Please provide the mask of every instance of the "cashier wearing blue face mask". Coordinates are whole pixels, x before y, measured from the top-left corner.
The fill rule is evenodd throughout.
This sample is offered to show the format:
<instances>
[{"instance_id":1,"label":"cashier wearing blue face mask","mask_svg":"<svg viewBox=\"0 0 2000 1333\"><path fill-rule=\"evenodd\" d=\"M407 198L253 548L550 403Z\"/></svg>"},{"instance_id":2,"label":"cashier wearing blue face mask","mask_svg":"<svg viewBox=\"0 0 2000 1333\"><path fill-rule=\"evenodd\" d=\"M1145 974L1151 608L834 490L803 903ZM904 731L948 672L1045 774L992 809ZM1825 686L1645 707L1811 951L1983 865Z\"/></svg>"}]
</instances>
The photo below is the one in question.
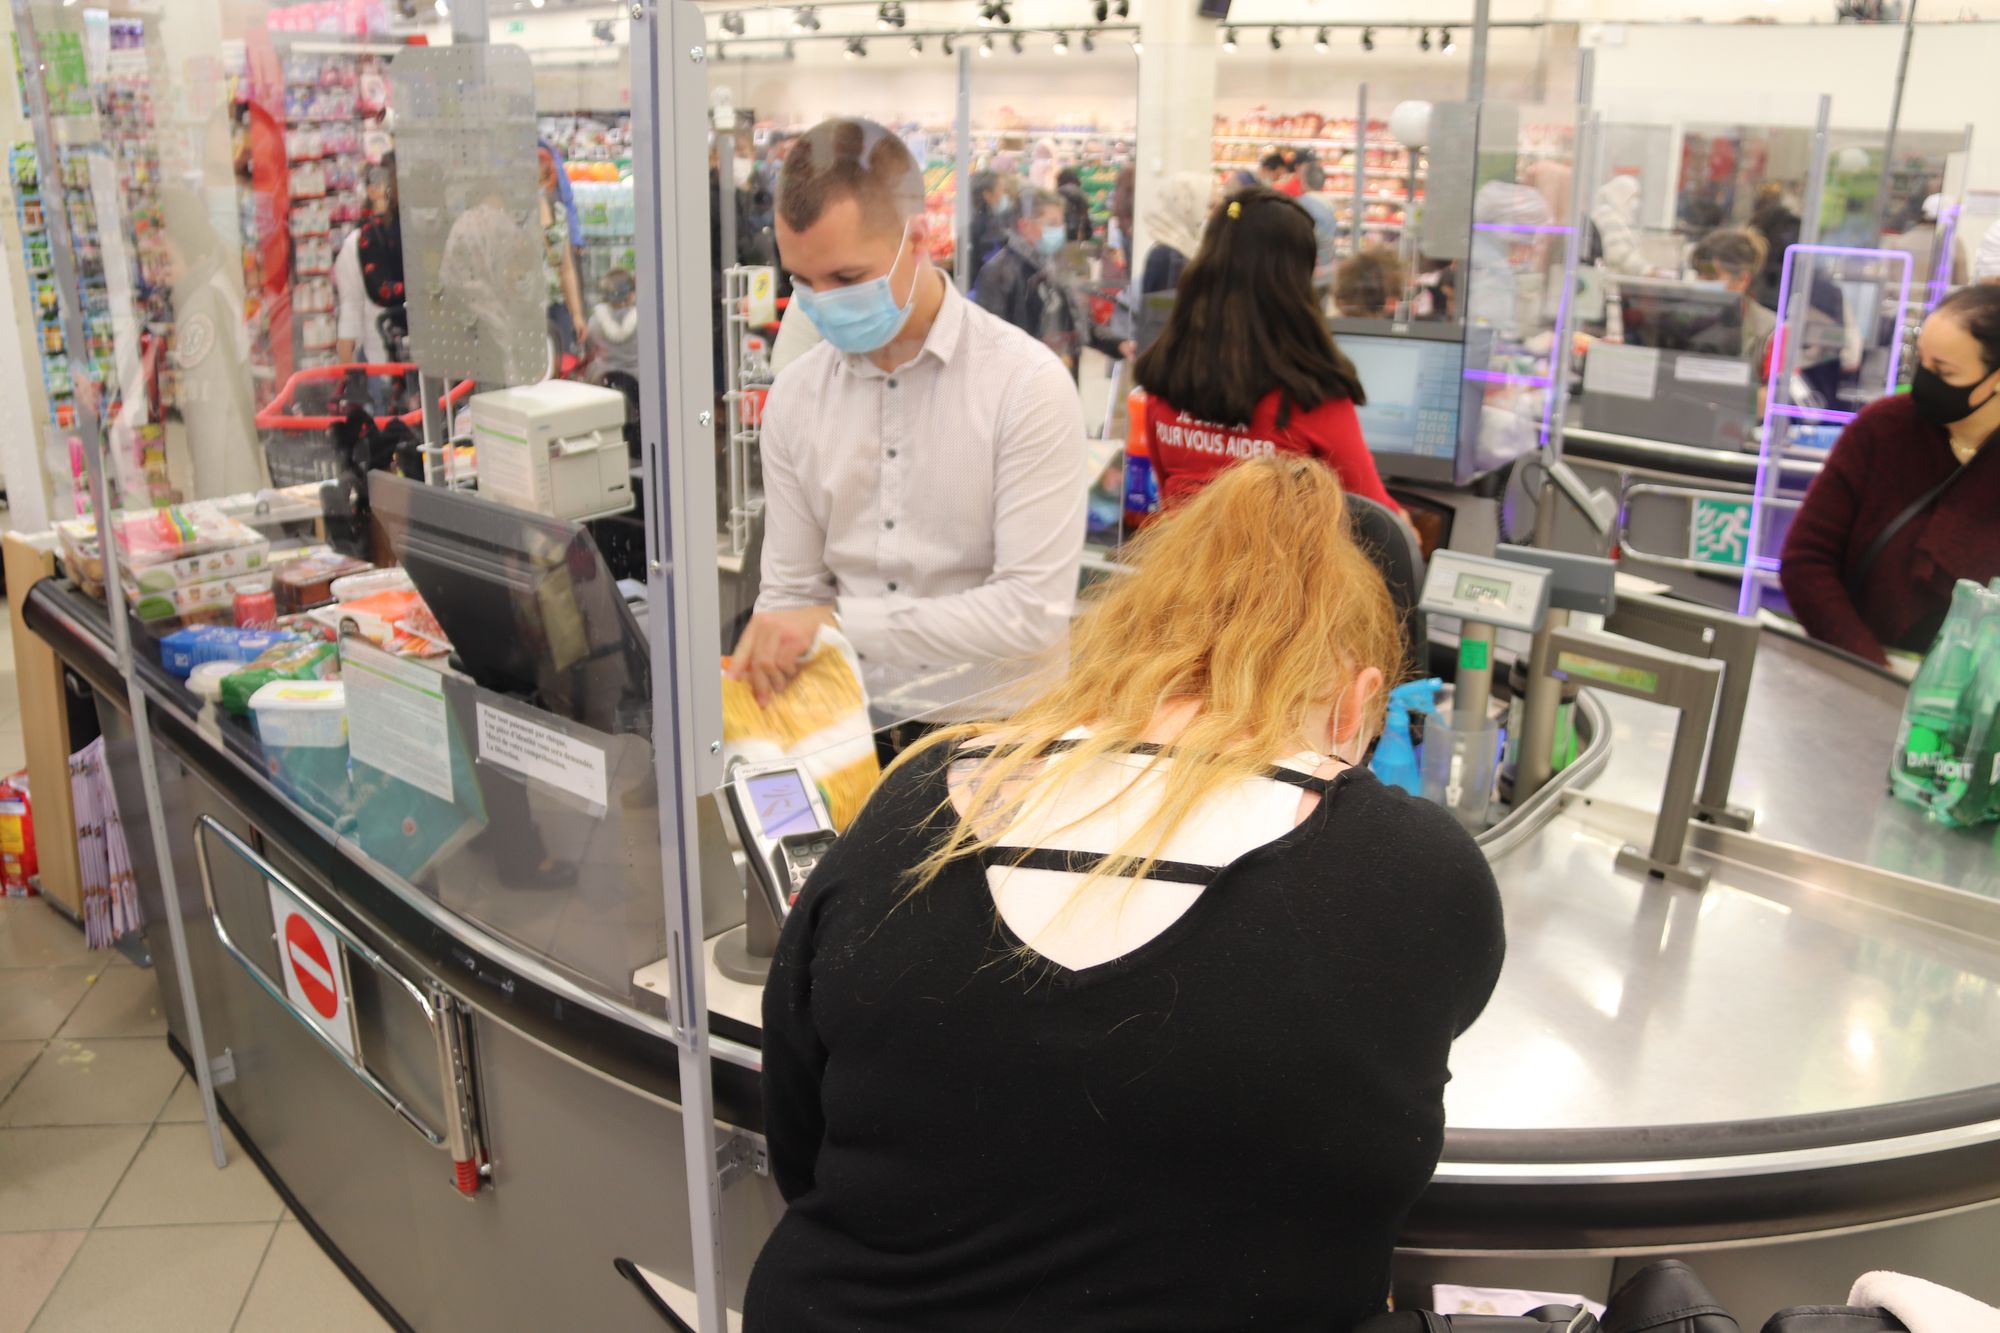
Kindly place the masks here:
<instances>
[{"instance_id":1,"label":"cashier wearing blue face mask","mask_svg":"<svg viewBox=\"0 0 2000 1333\"><path fill-rule=\"evenodd\" d=\"M1069 239L1064 199L1054 192L1030 187L1021 192L1013 232L1005 245L982 267L972 290L978 305L1046 343L1075 375L1081 348L1087 345L1115 358L1133 355L1137 348L1096 327L1081 292L1063 276L1059 260Z\"/></svg>"},{"instance_id":2,"label":"cashier wearing blue face mask","mask_svg":"<svg viewBox=\"0 0 2000 1333\"><path fill-rule=\"evenodd\" d=\"M1044 344L965 300L933 265L921 170L902 140L868 120L823 121L794 143L779 177L775 226L781 261L794 280L794 300L825 340L782 370L765 405L761 446L767 509L760 595L729 667L766 702L789 685L821 625L836 625L855 646L872 696L960 663L1026 664L1064 640L1075 596L1083 539L1087 484L1080 400L1067 372Z\"/></svg>"}]
</instances>

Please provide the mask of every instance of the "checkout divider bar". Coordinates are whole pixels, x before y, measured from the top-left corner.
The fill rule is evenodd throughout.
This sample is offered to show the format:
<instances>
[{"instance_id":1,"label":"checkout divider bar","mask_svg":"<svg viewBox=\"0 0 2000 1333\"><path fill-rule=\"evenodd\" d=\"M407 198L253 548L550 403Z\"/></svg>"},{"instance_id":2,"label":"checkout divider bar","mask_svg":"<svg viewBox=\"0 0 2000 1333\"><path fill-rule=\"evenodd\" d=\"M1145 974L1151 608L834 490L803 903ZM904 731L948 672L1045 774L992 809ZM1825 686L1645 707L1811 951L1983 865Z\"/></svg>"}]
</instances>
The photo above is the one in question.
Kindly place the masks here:
<instances>
[{"instance_id":1,"label":"checkout divider bar","mask_svg":"<svg viewBox=\"0 0 2000 1333\"><path fill-rule=\"evenodd\" d=\"M458 1187L466 1195L476 1191L480 1161L471 1115L469 1054L452 998L436 981L424 988L401 972L235 833L205 813L195 819L194 838L205 906L219 942L254 981L376 1096L431 1145L451 1152L458 1171ZM358 959L404 992L422 1012L438 1055L441 1100L450 1118L446 1130L434 1128L368 1068L357 1039L357 1053L350 1055L291 1000L284 985L271 977L233 938L217 904L209 842L213 837L270 885L277 887L317 925L338 939L347 958Z\"/></svg>"}]
</instances>

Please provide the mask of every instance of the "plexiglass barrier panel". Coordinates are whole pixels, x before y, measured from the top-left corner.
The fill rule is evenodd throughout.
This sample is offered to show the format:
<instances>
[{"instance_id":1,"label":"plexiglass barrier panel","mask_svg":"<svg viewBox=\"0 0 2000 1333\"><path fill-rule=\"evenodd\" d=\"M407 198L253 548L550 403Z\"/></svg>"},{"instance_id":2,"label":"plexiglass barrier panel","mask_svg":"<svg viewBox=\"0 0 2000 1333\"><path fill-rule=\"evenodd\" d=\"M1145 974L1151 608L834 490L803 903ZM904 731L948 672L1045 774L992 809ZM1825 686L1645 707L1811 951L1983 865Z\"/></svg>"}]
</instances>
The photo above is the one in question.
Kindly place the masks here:
<instances>
[{"instance_id":1,"label":"plexiglass barrier panel","mask_svg":"<svg viewBox=\"0 0 2000 1333\"><path fill-rule=\"evenodd\" d=\"M97 375L116 508L101 532L87 517L60 528L65 567L131 623L134 662L147 691L260 774L333 838L394 882L512 945L594 1005L646 1021L662 1004L634 975L667 953L646 622L643 561L615 529L639 521L626 393L589 382L568 176L538 150L533 62L511 45L404 46L376 7L358 6L300 30L297 6L190 6L126 21L50 3L30 9L37 35L81 52L87 85L65 88L52 123L54 195L99 267L83 271L82 308L103 310L110 341ZM123 579L105 578L105 542L115 543Z\"/></svg>"},{"instance_id":2,"label":"plexiglass barrier panel","mask_svg":"<svg viewBox=\"0 0 2000 1333\"><path fill-rule=\"evenodd\" d=\"M1763 416L1763 435L1756 486L1748 523L1740 611L1783 610L1782 559L1790 524L1802 495L1779 464L1787 459L1824 460L1844 429L1869 403L1898 390L1905 377L1905 321L1913 293L1920 291L1911 256L1898 250L1802 244L1786 252L1778 300L1786 320L1774 336Z\"/></svg>"}]
</instances>

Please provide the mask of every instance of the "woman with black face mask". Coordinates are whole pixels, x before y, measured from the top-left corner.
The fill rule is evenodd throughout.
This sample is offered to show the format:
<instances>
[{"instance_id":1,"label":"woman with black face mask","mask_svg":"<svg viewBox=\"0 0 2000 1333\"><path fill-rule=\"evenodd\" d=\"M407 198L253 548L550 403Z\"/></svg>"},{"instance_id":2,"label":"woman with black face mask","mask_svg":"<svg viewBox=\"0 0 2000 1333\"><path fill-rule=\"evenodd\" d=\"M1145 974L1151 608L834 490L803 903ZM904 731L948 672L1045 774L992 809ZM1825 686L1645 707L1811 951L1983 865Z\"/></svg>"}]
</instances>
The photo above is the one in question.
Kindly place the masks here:
<instances>
[{"instance_id":1,"label":"woman with black face mask","mask_svg":"<svg viewBox=\"0 0 2000 1333\"><path fill-rule=\"evenodd\" d=\"M2000 330L2000 286L1964 288L1945 299L1925 321L1917 343L1919 360L1909 392L1876 401L1845 429L1796 516L1782 549L1781 582L1793 612L1812 636L1882 664L1889 648L1921 653L1929 648L1948 610L1952 588L1959 578L1986 582L2000 575Z\"/></svg>"}]
</instances>

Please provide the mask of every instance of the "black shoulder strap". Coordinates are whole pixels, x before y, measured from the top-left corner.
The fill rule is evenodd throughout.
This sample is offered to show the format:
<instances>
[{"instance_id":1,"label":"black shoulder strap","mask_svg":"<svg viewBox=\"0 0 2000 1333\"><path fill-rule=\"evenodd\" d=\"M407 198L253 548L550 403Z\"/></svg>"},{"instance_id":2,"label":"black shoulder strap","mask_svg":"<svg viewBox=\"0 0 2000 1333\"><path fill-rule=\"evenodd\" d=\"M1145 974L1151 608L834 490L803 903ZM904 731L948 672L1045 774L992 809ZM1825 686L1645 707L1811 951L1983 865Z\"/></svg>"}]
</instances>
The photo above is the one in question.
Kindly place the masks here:
<instances>
[{"instance_id":1,"label":"black shoulder strap","mask_svg":"<svg viewBox=\"0 0 2000 1333\"><path fill-rule=\"evenodd\" d=\"M1331 794L1339 782L1355 770L1350 766L1328 778L1271 765L1261 774L1265 778L1315 792L1325 797ZM983 759L995 753L997 747L959 747L952 756L952 761ZM1153 743L1139 742L1126 747L1125 753L1173 756L1174 749ZM1041 757L1073 750L1083 742L1075 739L1058 739L1041 746Z\"/></svg>"},{"instance_id":2,"label":"black shoulder strap","mask_svg":"<svg viewBox=\"0 0 2000 1333\"><path fill-rule=\"evenodd\" d=\"M1913 501L1895 516L1875 537L1864 552L1854 571L1846 580L1846 587L1851 600L1859 600L1870 574L1889 544L1901 530L1949 491L1996 441L1990 439L1972 459L1959 465L1940 482Z\"/></svg>"}]
</instances>

